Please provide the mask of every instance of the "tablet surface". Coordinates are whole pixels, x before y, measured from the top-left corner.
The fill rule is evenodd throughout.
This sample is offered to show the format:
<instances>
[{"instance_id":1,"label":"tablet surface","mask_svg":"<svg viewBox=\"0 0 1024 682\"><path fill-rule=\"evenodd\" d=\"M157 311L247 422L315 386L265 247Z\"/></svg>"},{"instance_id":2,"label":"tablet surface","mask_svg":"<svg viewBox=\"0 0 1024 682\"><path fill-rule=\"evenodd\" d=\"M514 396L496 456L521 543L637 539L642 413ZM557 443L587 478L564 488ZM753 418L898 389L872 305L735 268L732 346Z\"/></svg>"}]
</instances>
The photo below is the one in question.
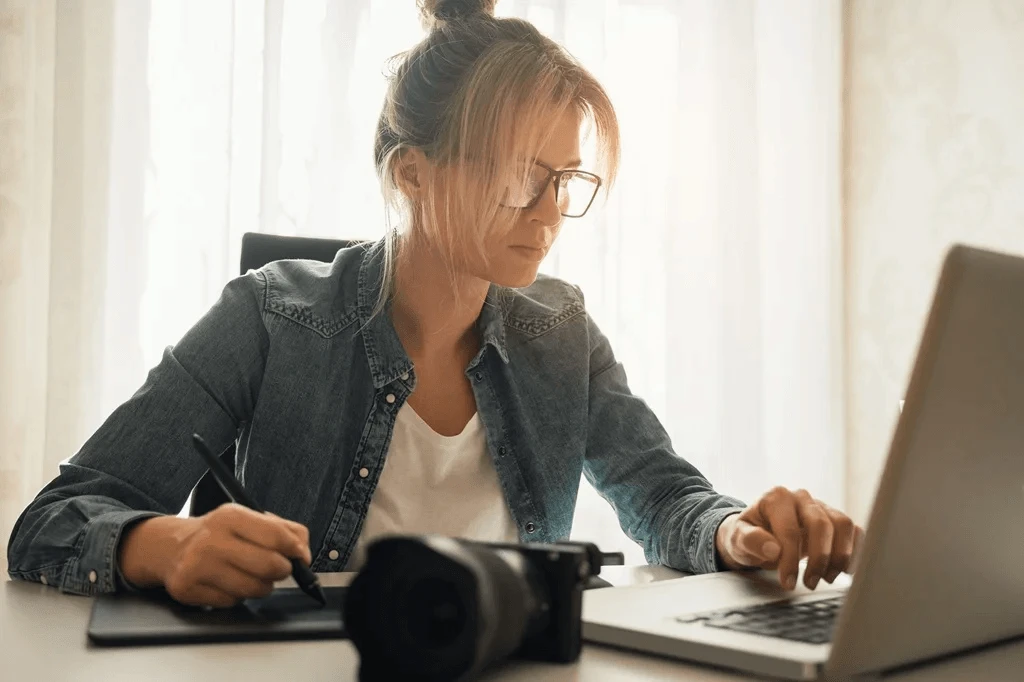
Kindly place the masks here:
<instances>
[{"instance_id":1,"label":"tablet surface","mask_svg":"<svg viewBox=\"0 0 1024 682\"><path fill-rule=\"evenodd\" d=\"M264 598L247 600L234 608L209 610L179 604L164 593L102 595L95 599L88 628L89 641L99 646L131 646L142 645L310 639L338 639L346 637L342 619L342 607L346 587L324 587L327 605L323 607L296 588L281 588Z\"/></svg>"}]
</instances>

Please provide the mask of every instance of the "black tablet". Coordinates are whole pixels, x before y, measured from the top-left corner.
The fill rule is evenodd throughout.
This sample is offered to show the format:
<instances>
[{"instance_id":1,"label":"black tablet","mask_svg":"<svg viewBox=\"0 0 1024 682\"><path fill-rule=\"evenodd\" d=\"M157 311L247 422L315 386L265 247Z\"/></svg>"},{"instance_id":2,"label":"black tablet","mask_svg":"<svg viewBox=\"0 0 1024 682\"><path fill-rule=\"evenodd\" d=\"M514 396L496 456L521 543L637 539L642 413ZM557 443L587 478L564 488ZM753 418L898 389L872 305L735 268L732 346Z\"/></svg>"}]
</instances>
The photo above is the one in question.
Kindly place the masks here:
<instances>
[{"instance_id":1,"label":"black tablet","mask_svg":"<svg viewBox=\"0 0 1024 682\"><path fill-rule=\"evenodd\" d=\"M171 644L316 639L338 639L346 637L342 619L342 608L346 587L324 587L327 605L322 606L296 588L277 589L266 598L248 600L233 608L212 610L182 605L163 593L101 595L95 599L88 628L88 638L93 644L101 646L126 646Z\"/></svg>"}]
</instances>

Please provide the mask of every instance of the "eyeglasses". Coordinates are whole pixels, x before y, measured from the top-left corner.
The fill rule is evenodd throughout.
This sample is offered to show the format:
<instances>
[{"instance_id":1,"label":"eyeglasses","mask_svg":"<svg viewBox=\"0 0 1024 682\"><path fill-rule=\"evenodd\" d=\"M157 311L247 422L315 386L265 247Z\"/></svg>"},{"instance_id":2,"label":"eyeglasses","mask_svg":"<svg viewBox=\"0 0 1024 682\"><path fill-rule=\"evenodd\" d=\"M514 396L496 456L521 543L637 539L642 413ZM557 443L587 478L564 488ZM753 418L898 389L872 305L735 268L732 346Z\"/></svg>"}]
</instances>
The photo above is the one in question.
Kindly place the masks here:
<instances>
[{"instance_id":1,"label":"eyeglasses","mask_svg":"<svg viewBox=\"0 0 1024 682\"><path fill-rule=\"evenodd\" d=\"M544 194L549 184L554 181L556 203L562 216L572 218L582 217L590 208L602 183L601 178L595 174L574 169L556 170L539 161L535 161L523 182L507 187L501 205L508 208L527 210L533 208Z\"/></svg>"}]
</instances>

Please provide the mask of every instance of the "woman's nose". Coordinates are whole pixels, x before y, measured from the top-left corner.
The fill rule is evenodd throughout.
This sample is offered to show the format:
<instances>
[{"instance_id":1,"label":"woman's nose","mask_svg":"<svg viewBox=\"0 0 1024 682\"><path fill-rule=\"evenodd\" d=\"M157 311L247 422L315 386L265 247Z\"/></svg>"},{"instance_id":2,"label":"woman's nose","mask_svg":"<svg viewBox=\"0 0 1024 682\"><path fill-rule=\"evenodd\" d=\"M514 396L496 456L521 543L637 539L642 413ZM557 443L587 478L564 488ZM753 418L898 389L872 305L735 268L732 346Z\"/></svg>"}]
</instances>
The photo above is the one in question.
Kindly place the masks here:
<instances>
[{"instance_id":1,"label":"woman's nose","mask_svg":"<svg viewBox=\"0 0 1024 682\"><path fill-rule=\"evenodd\" d=\"M531 211L530 219L541 222L547 226L553 226L558 224L561 219L561 211L558 202L555 181L549 181L543 193L537 203Z\"/></svg>"}]
</instances>

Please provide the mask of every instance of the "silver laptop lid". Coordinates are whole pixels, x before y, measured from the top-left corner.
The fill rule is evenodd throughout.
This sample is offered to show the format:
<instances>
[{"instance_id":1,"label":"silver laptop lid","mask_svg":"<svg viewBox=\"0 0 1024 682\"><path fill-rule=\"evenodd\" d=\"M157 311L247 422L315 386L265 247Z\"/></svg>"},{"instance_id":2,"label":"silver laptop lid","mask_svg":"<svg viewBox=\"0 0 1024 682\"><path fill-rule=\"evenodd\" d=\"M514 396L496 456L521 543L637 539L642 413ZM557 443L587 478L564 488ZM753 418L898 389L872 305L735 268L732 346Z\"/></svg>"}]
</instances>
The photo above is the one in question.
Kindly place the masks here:
<instances>
[{"instance_id":1,"label":"silver laptop lid","mask_svg":"<svg viewBox=\"0 0 1024 682\"><path fill-rule=\"evenodd\" d=\"M956 245L947 255L908 388L906 399L872 509L859 568L838 623L828 670L841 678L863 671L881 670L1018 635L1024 634L1024 259Z\"/></svg>"}]
</instances>

